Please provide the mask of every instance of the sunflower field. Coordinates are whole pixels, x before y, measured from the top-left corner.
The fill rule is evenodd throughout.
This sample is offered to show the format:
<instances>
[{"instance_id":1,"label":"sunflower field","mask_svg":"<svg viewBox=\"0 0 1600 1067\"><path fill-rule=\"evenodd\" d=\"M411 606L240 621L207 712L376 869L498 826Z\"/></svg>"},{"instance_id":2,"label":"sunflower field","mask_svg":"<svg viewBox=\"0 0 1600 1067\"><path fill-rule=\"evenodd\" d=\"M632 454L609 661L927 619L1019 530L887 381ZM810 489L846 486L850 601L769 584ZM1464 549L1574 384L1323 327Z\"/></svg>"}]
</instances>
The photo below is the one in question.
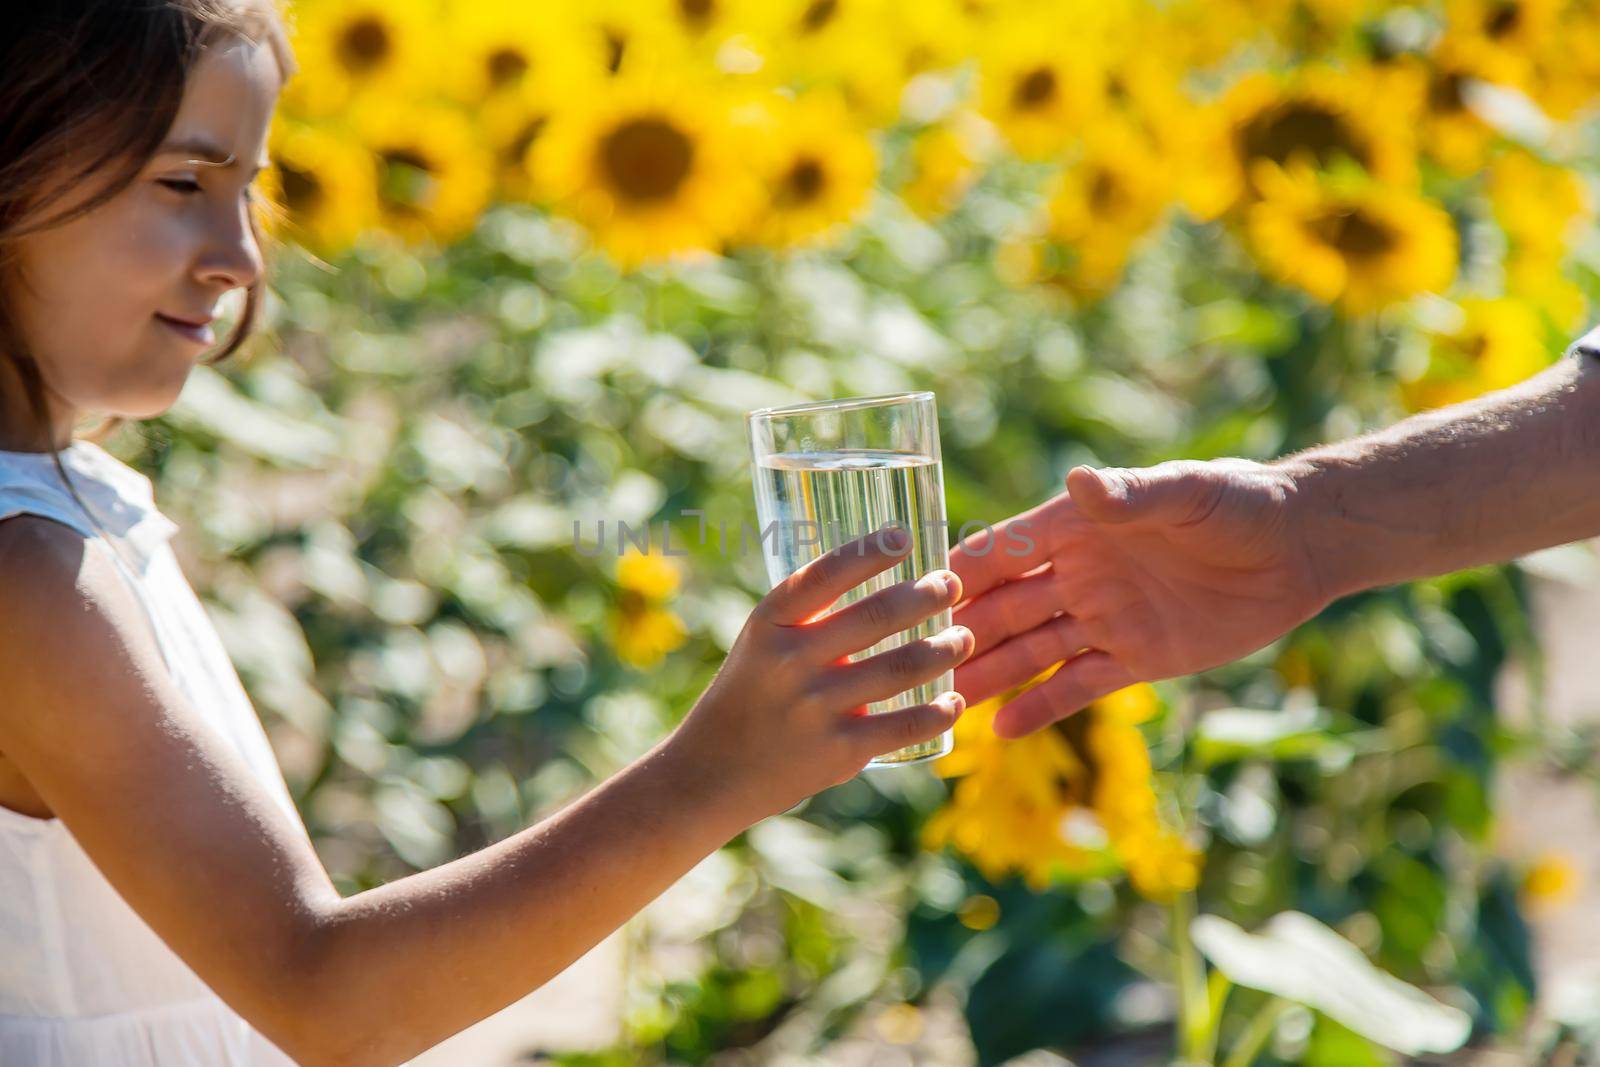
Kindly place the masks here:
<instances>
[{"instance_id":1,"label":"sunflower field","mask_svg":"<svg viewBox=\"0 0 1600 1067\"><path fill-rule=\"evenodd\" d=\"M288 9L300 69L284 89L259 202L276 249L265 336L248 357L197 369L173 410L114 441L185 531L177 544L263 716L324 863L353 892L481 847L549 814L640 754L689 711L767 585L760 557L730 558L696 526L754 522L743 414L765 404L921 389L938 394L950 522L995 522L1058 492L1070 466L1279 455L1520 381L1557 358L1600 293L1600 247L1592 232L1600 26L1597 0L545 0L300 0ZM1491 787L1509 757L1581 763L1573 737L1497 709L1495 677L1510 660L1538 671L1523 563L1352 595L1258 654L1202 675L1130 687L1036 735L1006 743L989 730L993 702L966 712L952 754L930 766L863 775L741 835L629 926L625 1014L615 1048L543 1054L556 1064L999 1064L1042 1048L1081 1064L1392 1065L1500 1051L1512 1062L1591 1062L1596 1021L1540 1012L1524 910L1555 879L1498 857ZM670 531L687 556L579 551L600 518Z\"/></svg>"}]
</instances>

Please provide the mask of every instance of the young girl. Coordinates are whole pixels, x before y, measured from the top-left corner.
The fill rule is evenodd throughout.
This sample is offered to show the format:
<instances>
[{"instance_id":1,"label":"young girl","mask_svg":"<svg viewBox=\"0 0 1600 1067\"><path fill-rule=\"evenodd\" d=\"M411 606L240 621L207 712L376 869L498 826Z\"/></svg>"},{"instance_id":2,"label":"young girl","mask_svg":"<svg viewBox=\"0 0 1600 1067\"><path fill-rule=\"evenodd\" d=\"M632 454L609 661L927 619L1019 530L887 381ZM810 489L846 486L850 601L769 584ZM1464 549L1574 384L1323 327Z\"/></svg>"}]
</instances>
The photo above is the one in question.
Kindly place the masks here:
<instances>
[{"instance_id":1,"label":"young girl","mask_svg":"<svg viewBox=\"0 0 1600 1067\"><path fill-rule=\"evenodd\" d=\"M938 676L971 654L973 635L961 627L854 664L847 657L954 604L961 592L955 575L940 571L823 616L840 595L904 558L904 536L873 536L819 559L774 590L754 610L722 669L679 727L635 763L547 820L470 856L346 899L338 894L313 851L259 723L168 543L176 528L155 506L149 480L73 430L84 413L145 419L171 406L195 360L215 342L209 323L225 293L245 291L243 323L221 352L232 353L251 324L263 268L249 186L264 157L271 110L293 62L269 0L57 0L7 6L0 41L0 1062L10 1067L82 1065L373 1064L396 1064L541 986L745 827L857 773L873 755L939 735L962 711L961 697L872 717L862 706Z\"/></svg>"}]
</instances>

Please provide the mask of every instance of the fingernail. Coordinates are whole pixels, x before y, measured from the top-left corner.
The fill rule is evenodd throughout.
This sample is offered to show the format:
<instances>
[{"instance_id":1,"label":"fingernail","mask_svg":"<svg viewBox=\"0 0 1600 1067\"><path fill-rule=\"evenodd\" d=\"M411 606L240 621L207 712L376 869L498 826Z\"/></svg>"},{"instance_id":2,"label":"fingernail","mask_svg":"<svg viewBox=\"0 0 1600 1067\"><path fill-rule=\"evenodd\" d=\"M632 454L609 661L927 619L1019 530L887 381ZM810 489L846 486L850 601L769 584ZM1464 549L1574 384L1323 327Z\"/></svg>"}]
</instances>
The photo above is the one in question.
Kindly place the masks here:
<instances>
[{"instance_id":1,"label":"fingernail","mask_svg":"<svg viewBox=\"0 0 1600 1067\"><path fill-rule=\"evenodd\" d=\"M932 572L919 580L918 585L935 591L942 596L947 596L951 589L951 578L946 572Z\"/></svg>"},{"instance_id":2,"label":"fingernail","mask_svg":"<svg viewBox=\"0 0 1600 1067\"><path fill-rule=\"evenodd\" d=\"M942 632L937 640L958 650L964 650L973 639L970 629L961 625L955 625Z\"/></svg>"},{"instance_id":3,"label":"fingernail","mask_svg":"<svg viewBox=\"0 0 1600 1067\"><path fill-rule=\"evenodd\" d=\"M958 692L952 691L943 695L940 699L953 713L959 713L965 710L966 705L964 697Z\"/></svg>"},{"instance_id":4,"label":"fingernail","mask_svg":"<svg viewBox=\"0 0 1600 1067\"><path fill-rule=\"evenodd\" d=\"M909 543L909 534L901 527L889 527L883 535L882 543L888 550L899 550L905 548Z\"/></svg>"}]
</instances>

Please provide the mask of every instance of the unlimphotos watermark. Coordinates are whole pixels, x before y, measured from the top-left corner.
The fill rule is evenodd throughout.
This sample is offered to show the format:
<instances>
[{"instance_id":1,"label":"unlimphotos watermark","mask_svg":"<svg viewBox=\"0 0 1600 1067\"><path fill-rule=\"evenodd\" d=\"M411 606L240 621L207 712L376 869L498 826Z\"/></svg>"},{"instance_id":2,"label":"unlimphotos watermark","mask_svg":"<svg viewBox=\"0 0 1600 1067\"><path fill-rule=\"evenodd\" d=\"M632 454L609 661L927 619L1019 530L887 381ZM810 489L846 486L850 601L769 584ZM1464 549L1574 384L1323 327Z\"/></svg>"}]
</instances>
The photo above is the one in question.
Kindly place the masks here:
<instances>
[{"instance_id":1,"label":"unlimphotos watermark","mask_svg":"<svg viewBox=\"0 0 1600 1067\"><path fill-rule=\"evenodd\" d=\"M573 550L580 556L593 559L612 551L618 558L630 550L649 555L658 548L663 556L688 556L693 546L702 549L712 545L723 557L743 557L755 550L795 556L809 550L822 551L857 541L861 553L872 535L882 551L891 551L884 538L892 530L904 530L921 539L947 538L950 524L946 519L920 522L914 532L903 522L890 522L878 527L851 529L844 523L807 520L773 520L758 529L742 519L731 533L728 521L720 519L713 528L702 509L684 509L679 517L695 520L694 540L675 541L675 525L664 519L655 523L660 539L652 537L652 523L596 519L592 539L585 541L581 519L572 520ZM1000 546L1004 556L1025 557L1035 550L1035 542L1025 532L1033 525L1024 519L1010 519L998 529L989 523L971 520L960 525L956 539L967 555L986 556ZM607 537L608 521L613 536Z\"/></svg>"}]
</instances>

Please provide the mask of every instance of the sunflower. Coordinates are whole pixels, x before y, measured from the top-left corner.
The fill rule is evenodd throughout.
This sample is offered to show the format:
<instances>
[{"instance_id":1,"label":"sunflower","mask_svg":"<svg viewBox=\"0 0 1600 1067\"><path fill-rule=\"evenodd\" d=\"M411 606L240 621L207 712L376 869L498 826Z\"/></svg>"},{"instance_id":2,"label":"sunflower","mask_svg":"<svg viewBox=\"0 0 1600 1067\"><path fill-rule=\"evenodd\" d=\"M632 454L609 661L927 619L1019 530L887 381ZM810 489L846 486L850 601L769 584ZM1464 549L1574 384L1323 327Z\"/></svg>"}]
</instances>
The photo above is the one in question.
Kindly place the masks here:
<instances>
[{"instance_id":1,"label":"sunflower","mask_svg":"<svg viewBox=\"0 0 1600 1067\"><path fill-rule=\"evenodd\" d=\"M310 117L330 117L362 93L375 92L390 95L411 95L426 87L433 65L430 25L438 19L438 8L428 0L321 0L301 7L295 24L294 46L301 73L287 82L281 100L288 113Z\"/></svg>"},{"instance_id":2,"label":"sunflower","mask_svg":"<svg viewBox=\"0 0 1600 1067\"><path fill-rule=\"evenodd\" d=\"M575 59L575 29L570 19L561 16L562 8L537 4L485 5L454 5L446 30L444 88L451 97L471 107L496 98L512 96L536 82L547 93L583 72L586 66Z\"/></svg>"},{"instance_id":3,"label":"sunflower","mask_svg":"<svg viewBox=\"0 0 1600 1067\"><path fill-rule=\"evenodd\" d=\"M1450 34L1478 39L1515 57L1526 58L1550 41L1563 6L1559 0L1450 0L1446 5L1446 19Z\"/></svg>"},{"instance_id":4,"label":"sunflower","mask_svg":"<svg viewBox=\"0 0 1600 1067\"><path fill-rule=\"evenodd\" d=\"M883 40L893 50L891 62L897 63L902 75L907 78L931 71L954 68L966 59L970 44L992 21L993 9L967 0L923 0L917 3L890 5L884 16L891 33Z\"/></svg>"},{"instance_id":5,"label":"sunflower","mask_svg":"<svg viewBox=\"0 0 1600 1067\"><path fill-rule=\"evenodd\" d=\"M1592 3L1574 3L1565 6L1559 14L1556 27L1533 56L1527 91L1545 112L1555 118L1563 120L1592 105L1600 89L1600 6Z\"/></svg>"},{"instance_id":6,"label":"sunflower","mask_svg":"<svg viewBox=\"0 0 1600 1067\"><path fill-rule=\"evenodd\" d=\"M1095 119L1097 98L1103 79L1081 37L1044 32L1026 23L1014 23L1019 28L995 36L994 43L979 53L978 64L980 111L998 127L1018 154L1027 159L1044 159L1056 155L1072 141L1076 133ZM1074 41L1073 47L1064 47L1062 41Z\"/></svg>"},{"instance_id":7,"label":"sunflower","mask_svg":"<svg viewBox=\"0 0 1600 1067\"><path fill-rule=\"evenodd\" d=\"M1550 910L1566 905L1576 894L1584 878L1568 853L1560 851L1544 852L1527 869L1522 879L1521 894L1530 907L1535 911Z\"/></svg>"},{"instance_id":8,"label":"sunflower","mask_svg":"<svg viewBox=\"0 0 1600 1067\"><path fill-rule=\"evenodd\" d=\"M532 154L535 190L587 226L598 242L625 266L672 255L714 249L747 223L760 195L759 183L740 158L726 98L688 85L625 77L608 81L585 107L574 102L553 119Z\"/></svg>"},{"instance_id":9,"label":"sunflower","mask_svg":"<svg viewBox=\"0 0 1600 1067\"><path fill-rule=\"evenodd\" d=\"M1216 163L1213 184L1198 191L1189 204L1203 219L1231 206L1246 207L1261 194L1259 172L1264 165L1281 168L1304 164L1326 172L1354 165L1378 181L1398 185L1411 185L1416 179L1415 156L1403 123L1392 121L1393 109L1377 106L1377 82L1367 76L1318 68L1304 68L1287 81L1266 73L1249 76L1235 85L1218 105L1212 137Z\"/></svg>"},{"instance_id":10,"label":"sunflower","mask_svg":"<svg viewBox=\"0 0 1600 1067\"><path fill-rule=\"evenodd\" d=\"M493 177L492 161L470 121L459 111L439 105L416 104L404 109L371 102L352 118L361 141L372 151L378 167L378 207L383 226L408 241L451 241L470 230L489 201Z\"/></svg>"},{"instance_id":11,"label":"sunflower","mask_svg":"<svg viewBox=\"0 0 1600 1067\"><path fill-rule=\"evenodd\" d=\"M1104 117L1136 129L1168 155L1180 154L1192 143L1195 132L1203 126L1199 121L1202 111L1190 98L1184 87L1184 69L1167 40L1158 40L1151 45L1117 57L1103 69L1100 76L1098 112Z\"/></svg>"},{"instance_id":12,"label":"sunflower","mask_svg":"<svg viewBox=\"0 0 1600 1067\"><path fill-rule=\"evenodd\" d=\"M767 195L764 207L752 221L748 236L751 241L777 247L826 241L857 217L872 189L877 169L877 152L868 135L836 95L818 89L795 99L770 96L752 108L741 109L742 127L759 161Z\"/></svg>"},{"instance_id":13,"label":"sunflower","mask_svg":"<svg viewBox=\"0 0 1600 1067\"><path fill-rule=\"evenodd\" d=\"M676 562L664 556L630 550L618 559L615 578L618 590L611 626L613 642L618 659L638 669L653 668L668 653L682 646L688 637L681 619L665 604L676 594L681 578Z\"/></svg>"},{"instance_id":14,"label":"sunflower","mask_svg":"<svg viewBox=\"0 0 1600 1067\"><path fill-rule=\"evenodd\" d=\"M1262 27L1259 17L1239 3L1214 0L1176 0L1167 6L1159 38L1170 47L1181 70L1209 68L1261 33Z\"/></svg>"},{"instance_id":15,"label":"sunflower","mask_svg":"<svg viewBox=\"0 0 1600 1067\"><path fill-rule=\"evenodd\" d=\"M1462 175L1474 173L1482 168L1495 142L1496 132L1471 106L1472 89L1477 83L1516 87L1525 78L1521 65L1506 53L1469 38L1447 36L1435 48L1418 70L1416 60L1409 57L1402 66L1420 74L1421 88L1416 118L1420 142L1427 154L1449 171Z\"/></svg>"},{"instance_id":16,"label":"sunflower","mask_svg":"<svg viewBox=\"0 0 1600 1067\"><path fill-rule=\"evenodd\" d=\"M1160 820L1148 748L1134 721L1121 717L1126 707L1097 708L1086 723L1086 746L1096 770L1093 791L1093 807L1135 889L1147 898L1161 900L1196 888L1201 857L1181 836L1166 829Z\"/></svg>"},{"instance_id":17,"label":"sunflower","mask_svg":"<svg viewBox=\"0 0 1600 1067\"><path fill-rule=\"evenodd\" d=\"M1123 867L1137 891L1155 900L1193 888L1199 870L1199 854L1161 822L1150 759L1137 724L1159 711L1159 702L1149 685L1134 686L1106 696L1075 716L1019 740L998 739L992 728L994 712L1009 699L1053 675L1055 667L1016 690L970 708L956 724L956 746L934 766L942 777L958 778L945 805L931 816L921 835L924 848L951 847L965 855L992 883L1018 873L1034 891L1043 891L1054 881L1106 874Z\"/></svg>"},{"instance_id":18,"label":"sunflower","mask_svg":"<svg viewBox=\"0 0 1600 1067\"><path fill-rule=\"evenodd\" d=\"M912 141L909 152L909 176L899 190L900 198L915 212L927 220L942 216L955 208L977 180L979 173L979 152L973 143L976 138L966 132L966 125L957 118L924 129Z\"/></svg>"},{"instance_id":19,"label":"sunflower","mask_svg":"<svg viewBox=\"0 0 1600 1067\"><path fill-rule=\"evenodd\" d=\"M529 201L536 198L530 175L533 156L540 140L557 108L560 99L554 91L537 81L531 81L510 92L497 94L478 108L478 129L493 160L497 199L512 201Z\"/></svg>"},{"instance_id":20,"label":"sunflower","mask_svg":"<svg viewBox=\"0 0 1600 1067\"><path fill-rule=\"evenodd\" d=\"M1513 248L1502 264L1505 278L1505 291L1508 296L1523 300L1545 315L1560 333L1570 333L1588 318L1588 302L1581 287L1565 275L1559 255L1548 255L1538 249Z\"/></svg>"},{"instance_id":21,"label":"sunflower","mask_svg":"<svg viewBox=\"0 0 1600 1067\"><path fill-rule=\"evenodd\" d=\"M969 709L956 723L954 751L937 762L935 770L944 777L959 777L946 804L931 815L922 832L922 845L932 851L950 846L970 860L989 881L997 884L1011 874L1020 874L1033 891L1042 892L1059 876L1082 877L1115 869L1101 841L1080 832L1074 841L1065 830L1068 819L1087 799L1081 788L1090 772L1061 731L1051 728L1009 743L994 736L991 721L1001 702L997 697Z\"/></svg>"},{"instance_id":22,"label":"sunflower","mask_svg":"<svg viewBox=\"0 0 1600 1067\"><path fill-rule=\"evenodd\" d=\"M1569 245L1575 227L1589 219L1591 212L1583 183L1575 172L1567 168L1544 162L1525 150L1514 149L1498 157L1489 168L1487 187L1496 219L1515 247L1551 258L1559 258Z\"/></svg>"},{"instance_id":23,"label":"sunflower","mask_svg":"<svg viewBox=\"0 0 1600 1067\"><path fill-rule=\"evenodd\" d=\"M572 58L577 66L613 75L631 74L644 75L682 68L689 57L685 54L686 38L674 22L671 9L665 3L642 3L637 0L590 0L584 4L565 6L571 33Z\"/></svg>"},{"instance_id":24,"label":"sunflower","mask_svg":"<svg viewBox=\"0 0 1600 1067\"><path fill-rule=\"evenodd\" d=\"M1096 126L1087 137L1082 155L1060 175L1049 201L1048 238L1069 250L1071 259L1051 281L1082 297L1098 297L1110 291L1119 281L1125 263L1136 242L1156 224L1169 201L1170 178L1156 151L1140 134L1119 123L1109 122Z\"/></svg>"},{"instance_id":25,"label":"sunflower","mask_svg":"<svg viewBox=\"0 0 1600 1067\"><path fill-rule=\"evenodd\" d=\"M361 147L325 128L281 121L274 123L271 140L272 164L262 176L264 194L283 209L289 233L306 246L322 254L333 254L350 245L363 230L377 221L376 176L372 155Z\"/></svg>"},{"instance_id":26,"label":"sunflower","mask_svg":"<svg viewBox=\"0 0 1600 1067\"><path fill-rule=\"evenodd\" d=\"M665 27L701 57L715 60L718 49L731 39L745 37L758 32L761 21L762 0L644 0L636 5L643 9L651 25Z\"/></svg>"},{"instance_id":27,"label":"sunflower","mask_svg":"<svg viewBox=\"0 0 1600 1067\"><path fill-rule=\"evenodd\" d=\"M1381 8L1383 0L1238 0L1263 30L1291 55L1327 54L1335 51L1364 18Z\"/></svg>"},{"instance_id":28,"label":"sunflower","mask_svg":"<svg viewBox=\"0 0 1600 1067\"><path fill-rule=\"evenodd\" d=\"M751 34L758 50L766 57L772 81L801 90L827 88L839 92L861 123L885 125L897 118L907 73L888 50L897 48L895 6L885 0L772 0L758 6L761 13Z\"/></svg>"},{"instance_id":29,"label":"sunflower","mask_svg":"<svg viewBox=\"0 0 1600 1067\"><path fill-rule=\"evenodd\" d=\"M1276 169L1262 173L1266 196L1249 210L1246 228L1258 262L1269 274L1353 315L1374 311L1420 293L1443 291L1454 278L1457 261L1457 236L1450 216L1437 204L1417 194L1368 182L1328 182L1305 170L1292 176Z\"/></svg>"},{"instance_id":30,"label":"sunflower","mask_svg":"<svg viewBox=\"0 0 1600 1067\"><path fill-rule=\"evenodd\" d=\"M1458 320L1452 328L1431 332L1429 365L1421 378L1402 384L1402 398L1413 411L1457 403L1523 381L1550 363L1550 355L1542 344L1543 330L1538 313L1524 302L1512 299L1471 299L1460 301Z\"/></svg>"}]
</instances>

